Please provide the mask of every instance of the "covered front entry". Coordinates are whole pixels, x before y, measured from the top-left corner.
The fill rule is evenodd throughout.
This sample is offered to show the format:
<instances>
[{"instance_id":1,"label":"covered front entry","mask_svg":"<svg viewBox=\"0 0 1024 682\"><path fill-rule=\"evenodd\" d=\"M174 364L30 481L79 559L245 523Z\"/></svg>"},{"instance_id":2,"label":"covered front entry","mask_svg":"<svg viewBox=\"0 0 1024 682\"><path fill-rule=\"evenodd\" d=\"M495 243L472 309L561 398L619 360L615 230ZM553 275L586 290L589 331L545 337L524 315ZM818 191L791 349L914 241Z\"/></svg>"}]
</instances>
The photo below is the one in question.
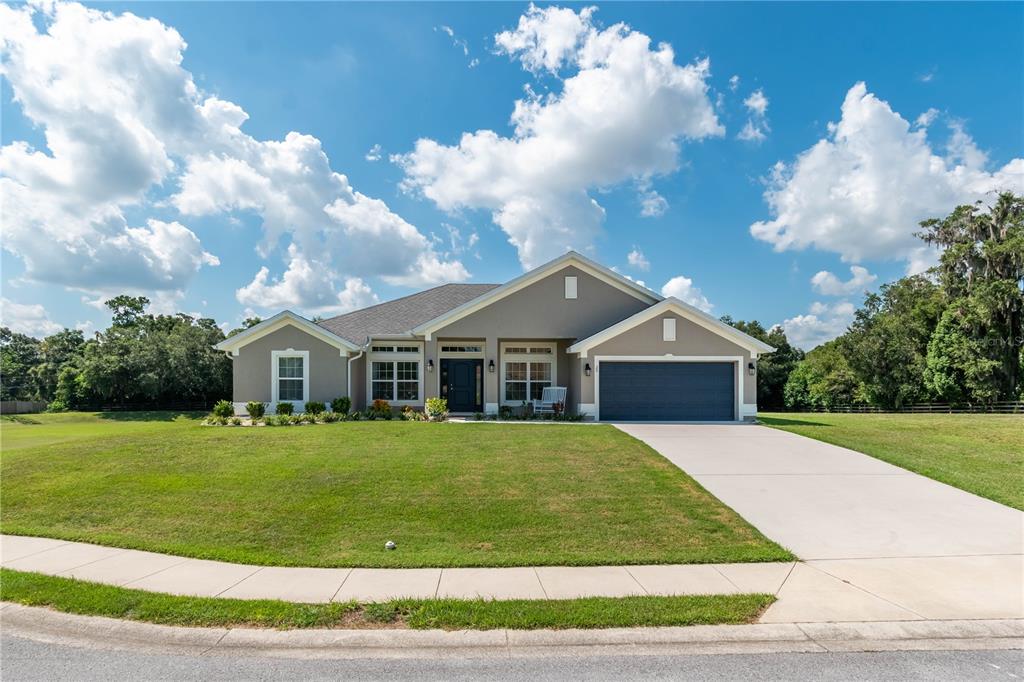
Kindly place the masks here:
<instances>
[{"instance_id":1,"label":"covered front entry","mask_svg":"<svg viewBox=\"0 0 1024 682\"><path fill-rule=\"evenodd\" d=\"M449 412L483 412L483 359L453 359L449 358L440 360L440 396L447 399Z\"/></svg>"},{"instance_id":2,"label":"covered front entry","mask_svg":"<svg viewBox=\"0 0 1024 682\"><path fill-rule=\"evenodd\" d=\"M634 362L600 362L598 377L599 418L604 421L736 421L736 362Z\"/></svg>"}]
</instances>

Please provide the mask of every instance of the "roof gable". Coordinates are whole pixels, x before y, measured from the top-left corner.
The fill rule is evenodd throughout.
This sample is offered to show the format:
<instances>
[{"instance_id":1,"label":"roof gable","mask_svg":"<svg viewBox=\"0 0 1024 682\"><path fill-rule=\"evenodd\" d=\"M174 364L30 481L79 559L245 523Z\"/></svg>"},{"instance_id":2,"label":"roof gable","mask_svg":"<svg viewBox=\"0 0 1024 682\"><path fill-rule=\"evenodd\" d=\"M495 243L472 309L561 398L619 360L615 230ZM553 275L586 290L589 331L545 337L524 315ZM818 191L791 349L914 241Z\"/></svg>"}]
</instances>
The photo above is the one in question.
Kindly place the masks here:
<instances>
[{"instance_id":1,"label":"roof gable","mask_svg":"<svg viewBox=\"0 0 1024 682\"><path fill-rule=\"evenodd\" d=\"M227 351L237 356L242 347L285 326L291 325L339 349L342 355L346 355L350 351L356 351L361 350L359 346L286 309L280 313L222 341L214 346L215 350Z\"/></svg>"},{"instance_id":2,"label":"roof gable","mask_svg":"<svg viewBox=\"0 0 1024 682\"><path fill-rule=\"evenodd\" d=\"M561 257L540 266L457 307L426 321L412 329L413 333L430 337L431 333L507 297L544 278L567 267L574 266L600 280L625 292L649 305L662 301L662 296L589 259L574 251L570 251Z\"/></svg>"},{"instance_id":3,"label":"roof gable","mask_svg":"<svg viewBox=\"0 0 1024 682\"><path fill-rule=\"evenodd\" d=\"M674 297L670 297L624 320L570 346L567 352L576 353L586 353L592 348L666 312L671 311L740 346L755 354L772 353L775 348L723 322L691 305Z\"/></svg>"}]
</instances>

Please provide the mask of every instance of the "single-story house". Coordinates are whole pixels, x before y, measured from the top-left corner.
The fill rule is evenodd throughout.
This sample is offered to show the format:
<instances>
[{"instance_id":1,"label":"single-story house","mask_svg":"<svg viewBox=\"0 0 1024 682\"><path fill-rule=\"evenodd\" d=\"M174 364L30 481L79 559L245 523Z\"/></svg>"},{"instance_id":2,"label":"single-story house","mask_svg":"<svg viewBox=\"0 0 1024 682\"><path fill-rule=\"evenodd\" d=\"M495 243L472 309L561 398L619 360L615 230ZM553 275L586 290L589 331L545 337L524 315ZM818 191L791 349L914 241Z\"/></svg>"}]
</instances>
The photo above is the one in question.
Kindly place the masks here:
<instances>
[{"instance_id":1,"label":"single-story house","mask_svg":"<svg viewBox=\"0 0 1024 682\"><path fill-rule=\"evenodd\" d=\"M573 251L503 284L449 284L316 322L286 310L220 342L216 347L233 359L233 402L241 414L247 401L294 402L298 412L306 401L350 396L353 409L363 409L375 399L386 399L392 406L422 408L427 397L444 397L451 413L496 413L503 404L516 407L541 395L545 387L567 387L565 409L600 420L733 421L752 419L756 414L756 370L758 357L775 349L681 300L664 297Z\"/></svg>"}]
</instances>

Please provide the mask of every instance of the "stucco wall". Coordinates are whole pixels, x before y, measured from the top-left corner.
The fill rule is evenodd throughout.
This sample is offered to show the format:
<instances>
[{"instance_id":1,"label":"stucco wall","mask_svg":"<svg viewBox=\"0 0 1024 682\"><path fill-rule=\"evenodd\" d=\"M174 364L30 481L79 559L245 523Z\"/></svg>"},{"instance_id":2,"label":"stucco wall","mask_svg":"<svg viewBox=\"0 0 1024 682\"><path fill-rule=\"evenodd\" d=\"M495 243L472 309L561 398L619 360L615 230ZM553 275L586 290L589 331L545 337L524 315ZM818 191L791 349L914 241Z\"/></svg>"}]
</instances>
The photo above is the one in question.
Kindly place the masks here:
<instances>
[{"instance_id":1,"label":"stucco wall","mask_svg":"<svg viewBox=\"0 0 1024 682\"><path fill-rule=\"evenodd\" d=\"M484 402L495 406L499 402L500 376L499 343L520 340L542 341L559 340L556 373L558 385L570 387L569 405L579 403L578 392L570 384L572 375L570 365L576 360L564 350L575 340L583 339L648 307L647 303L573 266L567 266L492 304L434 332L432 342L428 342L425 349L426 357L438 362L436 351L442 339L478 339L485 344ZM565 299L565 279L568 275L577 277L577 299ZM426 390L427 396L436 395L436 376ZM492 359L496 365L496 373L489 373L486 368Z\"/></svg>"},{"instance_id":2,"label":"stucco wall","mask_svg":"<svg viewBox=\"0 0 1024 682\"><path fill-rule=\"evenodd\" d=\"M289 324L242 347L238 356L233 357L233 398L236 403L253 400L271 402L272 360L271 352L275 350L309 350L309 399L326 402L347 394L347 357L341 357L339 349Z\"/></svg>"},{"instance_id":3,"label":"stucco wall","mask_svg":"<svg viewBox=\"0 0 1024 682\"><path fill-rule=\"evenodd\" d=\"M663 356L667 354L678 356L739 356L743 358L740 369L740 374L743 387L742 402L751 405L756 403L756 376L749 376L746 368L750 358L750 352L729 340L683 317L667 312L637 326L591 349L585 358L581 358L581 362L590 361L592 368L596 365L593 360L596 356ZM589 377L581 374L581 403L594 403L594 373ZM676 318L676 341L668 342L663 340L663 321L667 318Z\"/></svg>"}]
</instances>

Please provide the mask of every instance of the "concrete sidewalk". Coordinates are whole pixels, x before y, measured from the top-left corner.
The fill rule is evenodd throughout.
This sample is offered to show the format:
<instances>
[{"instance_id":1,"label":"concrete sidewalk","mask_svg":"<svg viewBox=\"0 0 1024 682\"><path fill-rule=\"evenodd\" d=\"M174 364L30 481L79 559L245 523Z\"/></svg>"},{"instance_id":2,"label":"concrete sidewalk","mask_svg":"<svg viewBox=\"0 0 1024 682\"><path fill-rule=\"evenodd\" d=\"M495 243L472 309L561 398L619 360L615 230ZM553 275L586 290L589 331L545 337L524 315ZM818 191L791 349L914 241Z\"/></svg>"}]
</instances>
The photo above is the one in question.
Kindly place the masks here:
<instances>
[{"instance_id":1,"label":"concrete sidewalk","mask_svg":"<svg viewBox=\"0 0 1024 682\"><path fill-rule=\"evenodd\" d=\"M268 567L211 561L42 538L0 535L0 564L4 567L170 594L248 599L269 599L313 603L336 601L383 601L398 597L430 598L439 597L503 599L563 599L594 596L777 593L794 567L793 563L568 567L454 568L395 569Z\"/></svg>"},{"instance_id":2,"label":"concrete sidewalk","mask_svg":"<svg viewBox=\"0 0 1024 682\"><path fill-rule=\"evenodd\" d=\"M353 600L368 602L403 597L431 598L554 599L595 596L771 593L779 599L760 619L764 623L1024 618L1022 556L936 557L912 559L830 560L790 563L637 566L395 569L266 567L202 560L49 539L0 535L0 566L170 594L248 599L273 599L312 603Z\"/></svg>"}]
</instances>

